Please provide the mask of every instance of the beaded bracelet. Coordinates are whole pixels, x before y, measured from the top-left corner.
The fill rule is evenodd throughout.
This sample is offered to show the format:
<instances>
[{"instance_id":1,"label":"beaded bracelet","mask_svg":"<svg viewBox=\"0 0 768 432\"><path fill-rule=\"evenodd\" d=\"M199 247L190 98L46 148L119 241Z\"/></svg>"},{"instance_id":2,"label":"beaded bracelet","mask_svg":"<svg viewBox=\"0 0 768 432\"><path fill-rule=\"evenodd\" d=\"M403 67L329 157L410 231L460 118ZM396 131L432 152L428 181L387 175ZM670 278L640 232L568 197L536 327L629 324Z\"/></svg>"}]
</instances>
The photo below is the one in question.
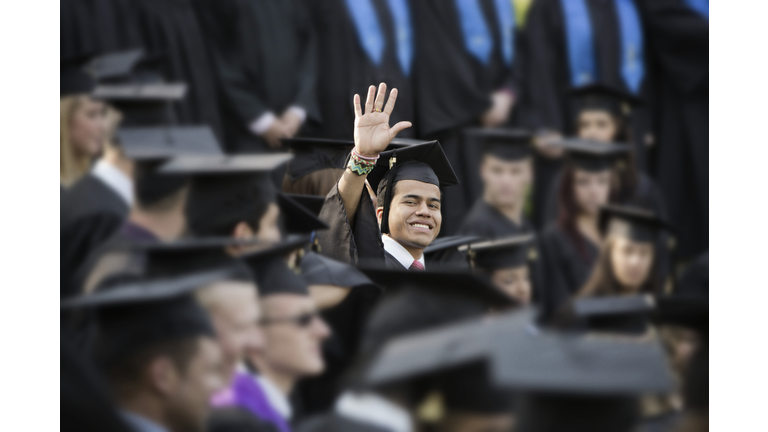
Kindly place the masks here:
<instances>
[{"instance_id":1,"label":"beaded bracelet","mask_svg":"<svg viewBox=\"0 0 768 432\"><path fill-rule=\"evenodd\" d=\"M369 174L374 168L379 157L373 158L367 158L360 155L353 149L351 155L349 162L347 166L350 170L360 176Z\"/></svg>"}]
</instances>

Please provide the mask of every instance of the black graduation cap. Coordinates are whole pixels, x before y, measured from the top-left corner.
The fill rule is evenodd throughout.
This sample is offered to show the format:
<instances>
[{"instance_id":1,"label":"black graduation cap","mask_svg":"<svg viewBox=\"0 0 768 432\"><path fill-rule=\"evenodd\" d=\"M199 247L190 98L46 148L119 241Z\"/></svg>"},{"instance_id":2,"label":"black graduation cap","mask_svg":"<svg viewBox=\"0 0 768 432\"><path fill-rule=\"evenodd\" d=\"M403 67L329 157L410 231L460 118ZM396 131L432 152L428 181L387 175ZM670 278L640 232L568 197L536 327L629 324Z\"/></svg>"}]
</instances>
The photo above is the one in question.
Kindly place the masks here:
<instances>
[{"instance_id":1,"label":"black graduation cap","mask_svg":"<svg viewBox=\"0 0 768 432\"><path fill-rule=\"evenodd\" d=\"M466 249L471 260L477 267L486 271L492 271L500 269L521 267L528 264L531 255L533 244L533 235L521 235L478 243L465 248L461 248L460 251Z\"/></svg>"},{"instance_id":2,"label":"black graduation cap","mask_svg":"<svg viewBox=\"0 0 768 432\"><path fill-rule=\"evenodd\" d=\"M187 85L183 83L139 83L103 84L96 87L93 93L94 97L108 102L119 110L123 116L121 124L125 126L143 126L175 123L175 115L172 108L172 104L181 100L185 97L187 90Z\"/></svg>"},{"instance_id":3,"label":"black graduation cap","mask_svg":"<svg viewBox=\"0 0 768 432\"><path fill-rule=\"evenodd\" d=\"M301 271L301 276L308 285L330 285L347 288L353 288L365 286L375 286L371 280L362 272L350 264L338 261L314 252L309 252L302 257L300 265Z\"/></svg>"},{"instance_id":4,"label":"black graduation cap","mask_svg":"<svg viewBox=\"0 0 768 432\"><path fill-rule=\"evenodd\" d=\"M265 296L273 294L282 294L309 295L307 283L287 265L284 258L293 251L306 245L309 241L309 236L295 236L270 247L240 257L255 273L260 296Z\"/></svg>"},{"instance_id":5,"label":"black graduation cap","mask_svg":"<svg viewBox=\"0 0 768 432\"><path fill-rule=\"evenodd\" d=\"M311 138L293 138L280 140L283 144L289 147L296 156L288 165L287 175L293 181L311 173L322 169L333 168L344 169L346 159L350 152L354 147L354 141L350 140L342 140Z\"/></svg>"},{"instance_id":6,"label":"black graduation cap","mask_svg":"<svg viewBox=\"0 0 768 432\"><path fill-rule=\"evenodd\" d=\"M107 53L96 58L90 62L89 66L94 72L94 78L100 82L110 82L123 79L129 76L139 63L144 56L144 49L134 49Z\"/></svg>"},{"instance_id":7,"label":"black graduation cap","mask_svg":"<svg viewBox=\"0 0 768 432\"><path fill-rule=\"evenodd\" d=\"M222 155L221 148L211 129L207 126L179 126L169 127L157 126L155 127L129 127L119 128L116 135L119 144L128 158L139 161L159 161L187 155Z\"/></svg>"},{"instance_id":8,"label":"black graduation cap","mask_svg":"<svg viewBox=\"0 0 768 432\"><path fill-rule=\"evenodd\" d=\"M515 161L531 157L533 154L533 134L529 131L520 129L502 128L496 128L492 129L484 128L468 128L463 131L465 136L476 142L481 144L483 154L489 154L504 160Z\"/></svg>"},{"instance_id":9,"label":"black graduation cap","mask_svg":"<svg viewBox=\"0 0 768 432\"><path fill-rule=\"evenodd\" d=\"M325 197L317 196L313 195L291 194L283 193L282 195L294 201L310 211L316 216L320 216L319 215L325 202Z\"/></svg>"},{"instance_id":10,"label":"black graduation cap","mask_svg":"<svg viewBox=\"0 0 768 432\"><path fill-rule=\"evenodd\" d=\"M290 154L282 153L278 154L271 154L213 155L191 155L176 158L166 163L159 171L166 174L193 175L202 178L243 174L268 173L283 163L293 158Z\"/></svg>"},{"instance_id":11,"label":"black graduation cap","mask_svg":"<svg viewBox=\"0 0 768 432\"><path fill-rule=\"evenodd\" d=\"M642 99L624 90L598 83L594 83L589 85L575 88L570 91L570 95L575 99L578 105L578 111L587 110L602 110L607 111L618 117L624 117L630 114L632 108L644 104Z\"/></svg>"},{"instance_id":12,"label":"black graduation cap","mask_svg":"<svg viewBox=\"0 0 768 432\"><path fill-rule=\"evenodd\" d=\"M63 58L60 63L60 97L79 94L91 94L96 85L96 82L92 72L87 67L93 57L91 54Z\"/></svg>"},{"instance_id":13,"label":"black graduation cap","mask_svg":"<svg viewBox=\"0 0 768 432\"><path fill-rule=\"evenodd\" d=\"M209 318L203 308L199 305L191 294L195 290L227 277L228 271L217 270L172 278L153 279L131 278L103 286L100 291L64 301L61 305L62 309L81 308L95 308L100 340L97 344L96 357L103 366L109 367L119 361L145 348L158 344L204 336L214 337L214 330Z\"/></svg>"},{"instance_id":14,"label":"black graduation cap","mask_svg":"<svg viewBox=\"0 0 768 432\"><path fill-rule=\"evenodd\" d=\"M708 334L709 326L709 299L696 296L684 296L674 295L674 296L656 297L656 308L653 315L653 319L657 324L678 326L693 329L704 335Z\"/></svg>"},{"instance_id":15,"label":"black graduation cap","mask_svg":"<svg viewBox=\"0 0 768 432\"><path fill-rule=\"evenodd\" d=\"M423 252L425 256L453 248L459 248L460 246L467 245L481 241L483 237L475 236L469 236L459 235L457 236L448 236L436 239L430 245L425 248Z\"/></svg>"},{"instance_id":16,"label":"black graduation cap","mask_svg":"<svg viewBox=\"0 0 768 432\"><path fill-rule=\"evenodd\" d=\"M579 139L567 139L555 144L566 151L569 162L581 169L594 172L597 171L603 171L612 168L617 160L625 157L631 150L631 146L627 144L617 143L609 143Z\"/></svg>"},{"instance_id":17,"label":"black graduation cap","mask_svg":"<svg viewBox=\"0 0 768 432\"><path fill-rule=\"evenodd\" d=\"M376 268L360 268L373 282L384 287L389 291L400 291L414 289L424 290L437 295L455 295L475 299L490 307L504 307L516 305L515 300L477 276L466 272L428 271L418 271L396 270Z\"/></svg>"},{"instance_id":18,"label":"black graduation cap","mask_svg":"<svg viewBox=\"0 0 768 432\"><path fill-rule=\"evenodd\" d=\"M384 209L381 225L381 233L389 234L388 220L389 216L389 209L393 195L393 188L387 187L401 180L414 180L435 185L441 187L456 185L460 183L438 141L433 141L427 143L414 145L400 149L382 152L376 165L372 172L368 175L367 179L373 189L378 194L386 188L384 203L379 203Z\"/></svg>"},{"instance_id":19,"label":"black graduation cap","mask_svg":"<svg viewBox=\"0 0 768 432\"><path fill-rule=\"evenodd\" d=\"M637 242L655 242L658 237L660 231L671 231L670 226L663 220L658 217L652 212L634 207L613 205L606 205L601 208L599 219L599 224L601 231L604 236L611 235L615 235L628 238Z\"/></svg>"},{"instance_id":20,"label":"black graduation cap","mask_svg":"<svg viewBox=\"0 0 768 432\"><path fill-rule=\"evenodd\" d=\"M277 193L277 201L280 208L283 219L284 227L287 233L292 234L296 234L311 233L318 230L328 229L328 225L317 217L317 213L305 207L286 194Z\"/></svg>"},{"instance_id":21,"label":"black graduation cap","mask_svg":"<svg viewBox=\"0 0 768 432\"><path fill-rule=\"evenodd\" d=\"M391 150L408 147L414 145L428 143L432 141L421 140L409 138L405 138L395 137L389 144L386 150Z\"/></svg>"},{"instance_id":22,"label":"black graduation cap","mask_svg":"<svg viewBox=\"0 0 768 432\"><path fill-rule=\"evenodd\" d=\"M588 331L635 335L642 334L647 331L649 318L655 308L655 301L652 296L645 294L639 295L626 295L578 298L573 301L572 308L572 315L584 323Z\"/></svg>"}]
</instances>

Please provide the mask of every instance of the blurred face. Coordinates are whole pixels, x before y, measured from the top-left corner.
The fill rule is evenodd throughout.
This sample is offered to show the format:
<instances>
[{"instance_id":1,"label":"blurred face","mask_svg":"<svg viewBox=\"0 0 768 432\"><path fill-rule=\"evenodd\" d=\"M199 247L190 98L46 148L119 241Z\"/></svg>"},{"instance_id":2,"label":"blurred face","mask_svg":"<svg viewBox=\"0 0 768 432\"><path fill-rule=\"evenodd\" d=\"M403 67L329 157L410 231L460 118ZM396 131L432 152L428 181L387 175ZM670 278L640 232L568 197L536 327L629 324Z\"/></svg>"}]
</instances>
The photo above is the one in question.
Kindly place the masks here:
<instances>
[{"instance_id":1,"label":"blurred face","mask_svg":"<svg viewBox=\"0 0 768 432\"><path fill-rule=\"evenodd\" d=\"M578 121L578 134L579 138L592 140L602 142L611 142L615 140L618 133L618 124L612 115L606 111L598 110L587 110L580 113Z\"/></svg>"},{"instance_id":2,"label":"blurred face","mask_svg":"<svg viewBox=\"0 0 768 432\"><path fill-rule=\"evenodd\" d=\"M227 385L220 372L222 359L220 349L214 340L209 338L200 338L199 348L194 358L190 360L186 371L179 371L179 378L168 398L168 411L167 416L169 425L173 431L205 431L207 419L209 415L209 402L212 395Z\"/></svg>"},{"instance_id":3,"label":"blurred face","mask_svg":"<svg viewBox=\"0 0 768 432\"><path fill-rule=\"evenodd\" d=\"M530 304L531 296L531 284L529 276L529 270L527 266L523 266L516 268L495 270L491 276L491 280L494 286L518 301L524 306Z\"/></svg>"},{"instance_id":4,"label":"blurred face","mask_svg":"<svg viewBox=\"0 0 768 432\"><path fill-rule=\"evenodd\" d=\"M599 172L591 172L578 169L574 171L574 192L577 204L581 212L597 217L600 207L608 203L610 191L611 177L611 171L607 170Z\"/></svg>"},{"instance_id":5,"label":"blurred face","mask_svg":"<svg viewBox=\"0 0 768 432\"><path fill-rule=\"evenodd\" d=\"M255 235L259 240L271 243L278 243L281 239L281 233L278 224L280 212L278 205L274 203L270 203L265 213L262 217L259 224L259 228Z\"/></svg>"},{"instance_id":6,"label":"blurred face","mask_svg":"<svg viewBox=\"0 0 768 432\"><path fill-rule=\"evenodd\" d=\"M459 413L449 413L441 425L440 432L511 432L515 423L513 415L509 414L487 414L463 412Z\"/></svg>"},{"instance_id":7,"label":"blurred face","mask_svg":"<svg viewBox=\"0 0 768 432\"><path fill-rule=\"evenodd\" d=\"M524 199L526 192L532 181L532 167L531 160L527 159L519 161L507 161L487 154L484 158L480 168L480 174L484 184L486 197L491 199L493 205L502 206L520 206Z\"/></svg>"},{"instance_id":8,"label":"blurred face","mask_svg":"<svg viewBox=\"0 0 768 432\"><path fill-rule=\"evenodd\" d=\"M263 313L262 327L265 338L265 346L250 357L261 371L265 373L271 372L296 379L321 374L325 367L321 351L321 342L330 336L330 330L318 314L313 301L309 296L290 294L272 294L262 299Z\"/></svg>"},{"instance_id":9,"label":"blurred face","mask_svg":"<svg viewBox=\"0 0 768 432\"><path fill-rule=\"evenodd\" d=\"M260 317L259 301L257 295L257 290L254 284L238 281L224 281L214 284L202 293L204 300L200 302L207 310L212 320L222 354L222 369L224 377L228 383L233 378L236 366L245 356L247 352L261 348L265 342L258 324Z\"/></svg>"},{"instance_id":10,"label":"blurred face","mask_svg":"<svg viewBox=\"0 0 768 432\"><path fill-rule=\"evenodd\" d=\"M91 157L97 156L100 152L105 139L106 130L105 111L105 105L101 102L95 100L88 96L83 96L72 114L70 126L70 137L74 151L79 154Z\"/></svg>"},{"instance_id":11,"label":"blurred face","mask_svg":"<svg viewBox=\"0 0 768 432\"><path fill-rule=\"evenodd\" d=\"M390 236L408 250L420 250L432 243L439 233L442 219L441 212L440 192L439 187L431 184L410 180L403 180L395 183L395 191L390 208L389 221ZM380 221L383 214L383 208L379 208L377 212Z\"/></svg>"},{"instance_id":12,"label":"blurred face","mask_svg":"<svg viewBox=\"0 0 768 432\"><path fill-rule=\"evenodd\" d=\"M615 277L629 294L637 293L650 276L651 269L654 257L654 250L653 243L649 242L636 242L623 237L615 237L613 240L613 246L610 254L611 262Z\"/></svg>"}]
</instances>

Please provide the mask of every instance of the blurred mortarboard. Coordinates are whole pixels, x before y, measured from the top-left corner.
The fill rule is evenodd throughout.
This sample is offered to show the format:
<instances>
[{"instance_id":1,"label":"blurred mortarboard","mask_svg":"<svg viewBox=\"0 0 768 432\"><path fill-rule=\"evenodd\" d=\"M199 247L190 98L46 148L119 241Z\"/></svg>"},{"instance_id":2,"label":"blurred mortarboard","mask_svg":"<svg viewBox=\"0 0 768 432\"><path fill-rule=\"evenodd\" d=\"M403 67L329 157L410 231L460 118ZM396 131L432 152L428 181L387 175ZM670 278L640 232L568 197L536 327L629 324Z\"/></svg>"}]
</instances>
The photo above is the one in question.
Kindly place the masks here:
<instances>
[{"instance_id":1,"label":"blurred mortarboard","mask_svg":"<svg viewBox=\"0 0 768 432\"><path fill-rule=\"evenodd\" d=\"M214 282L225 279L228 275L229 270L217 270L175 277L158 279L126 278L104 287L99 291L62 302L62 309L73 308L95 308L100 340L97 344L96 357L102 365L108 367L144 349L155 345L204 336L214 337L214 330L209 318L205 311L196 301L191 293Z\"/></svg>"},{"instance_id":2,"label":"blurred mortarboard","mask_svg":"<svg viewBox=\"0 0 768 432\"><path fill-rule=\"evenodd\" d=\"M218 142L211 129L206 126L177 126L169 127L158 126L154 127L128 127L117 129L117 140L127 157L136 161L162 161L178 157L193 155L221 155L221 149Z\"/></svg>"},{"instance_id":3,"label":"blurred mortarboard","mask_svg":"<svg viewBox=\"0 0 768 432\"><path fill-rule=\"evenodd\" d=\"M315 216L319 216L320 213L325 202L325 198L320 196L311 195L293 194L289 194L283 193L282 195L296 202L313 213Z\"/></svg>"},{"instance_id":4,"label":"blurred mortarboard","mask_svg":"<svg viewBox=\"0 0 768 432\"><path fill-rule=\"evenodd\" d=\"M555 144L559 147L563 148L567 154L568 161L575 166L580 169L593 172L607 170L613 167L616 161L626 156L632 148L627 144L599 142L590 140L576 139L567 139Z\"/></svg>"},{"instance_id":5,"label":"blurred mortarboard","mask_svg":"<svg viewBox=\"0 0 768 432\"><path fill-rule=\"evenodd\" d=\"M471 260L478 267L487 271L492 271L500 269L521 267L528 264L533 250L533 235L522 235L473 244L471 246L459 248L462 250L467 250Z\"/></svg>"},{"instance_id":6,"label":"blurred mortarboard","mask_svg":"<svg viewBox=\"0 0 768 432\"><path fill-rule=\"evenodd\" d=\"M709 299L696 296L674 296L656 297L656 308L653 315L653 319L657 324L678 326L693 329L704 335L708 334L709 326Z\"/></svg>"},{"instance_id":7,"label":"blurred mortarboard","mask_svg":"<svg viewBox=\"0 0 768 432\"><path fill-rule=\"evenodd\" d=\"M653 311L655 304L654 298L646 294L639 295L624 295L597 297L587 297L575 299L572 304L572 315L586 325L587 330L593 332L601 332L634 335L640 335L647 331L649 318Z\"/></svg>"},{"instance_id":8,"label":"blurred mortarboard","mask_svg":"<svg viewBox=\"0 0 768 432\"><path fill-rule=\"evenodd\" d=\"M242 174L251 174L268 173L286 161L290 160L293 156L289 154L270 154L236 155L213 154L211 155L192 155L175 158L161 167L160 172L167 174L192 175L196 177L213 176L224 176Z\"/></svg>"},{"instance_id":9,"label":"blurred mortarboard","mask_svg":"<svg viewBox=\"0 0 768 432\"><path fill-rule=\"evenodd\" d=\"M604 236L613 235L624 237L637 242L655 242L659 235L660 231L671 231L671 227L663 220L658 217L652 212L646 210L633 207L613 205L606 205L601 208L599 219L599 224L601 232Z\"/></svg>"},{"instance_id":10,"label":"blurred mortarboard","mask_svg":"<svg viewBox=\"0 0 768 432\"><path fill-rule=\"evenodd\" d=\"M328 229L328 225L317 217L317 216L312 210L308 209L290 197L281 193L277 193L277 201L280 208L285 231L290 234L300 234L311 233L318 230Z\"/></svg>"},{"instance_id":11,"label":"blurred mortarboard","mask_svg":"<svg viewBox=\"0 0 768 432\"><path fill-rule=\"evenodd\" d=\"M328 168L345 169L345 161L349 153L354 147L354 141L350 140L342 140L311 138L292 138L281 140L283 144L288 146L296 157L289 162L287 172L289 178L293 181L319 170Z\"/></svg>"},{"instance_id":12,"label":"blurred mortarboard","mask_svg":"<svg viewBox=\"0 0 768 432\"><path fill-rule=\"evenodd\" d=\"M187 85L183 83L139 83L105 84L97 86L94 90L94 97L106 101L118 109L123 115L122 126L141 126L166 125L175 123L174 114L172 108L172 103L180 101L185 97L187 90Z\"/></svg>"},{"instance_id":13,"label":"blurred mortarboard","mask_svg":"<svg viewBox=\"0 0 768 432\"><path fill-rule=\"evenodd\" d=\"M385 288L388 292L415 289L424 290L437 296L452 295L474 299L490 307L506 307L516 305L515 300L491 285L486 281L472 274L464 272L406 271L376 268L361 268L360 270L364 273L375 283Z\"/></svg>"},{"instance_id":14,"label":"blurred mortarboard","mask_svg":"<svg viewBox=\"0 0 768 432\"><path fill-rule=\"evenodd\" d=\"M570 91L570 96L574 98L578 104L579 110L602 110L607 111L618 117L628 116L631 112L632 108L644 104L642 99L626 91L602 84L597 83L575 88Z\"/></svg>"},{"instance_id":15,"label":"blurred mortarboard","mask_svg":"<svg viewBox=\"0 0 768 432\"><path fill-rule=\"evenodd\" d=\"M391 150L408 147L414 145L422 144L431 142L432 141L421 140L409 138L394 138L389 144L386 150Z\"/></svg>"},{"instance_id":16,"label":"blurred mortarboard","mask_svg":"<svg viewBox=\"0 0 768 432\"><path fill-rule=\"evenodd\" d=\"M314 252L306 253L302 258L300 264L301 272L301 276L308 285L331 285L346 288L352 288L364 286L370 286L378 288L366 275L352 265L338 261Z\"/></svg>"},{"instance_id":17,"label":"blurred mortarboard","mask_svg":"<svg viewBox=\"0 0 768 432\"><path fill-rule=\"evenodd\" d=\"M439 238L434 241L423 250L424 255L428 255L454 248L458 249L461 246L471 244L482 240L482 238L478 236L465 236L460 235L456 236L450 236Z\"/></svg>"},{"instance_id":18,"label":"blurred mortarboard","mask_svg":"<svg viewBox=\"0 0 768 432\"><path fill-rule=\"evenodd\" d=\"M295 237L281 242L262 250L242 256L240 257L255 273L260 296L266 296L274 294L283 294L308 295L307 283L288 266L285 261L285 256L297 249L302 247L309 242L309 236L295 236Z\"/></svg>"},{"instance_id":19,"label":"blurred mortarboard","mask_svg":"<svg viewBox=\"0 0 768 432\"><path fill-rule=\"evenodd\" d=\"M464 135L479 143L482 147L483 154L489 154L504 160L511 161L515 161L530 158L533 154L533 136L531 132L519 129L499 128L490 129L486 128L469 128L464 130Z\"/></svg>"},{"instance_id":20,"label":"blurred mortarboard","mask_svg":"<svg viewBox=\"0 0 768 432\"><path fill-rule=\"evenodd\" d=\"M62 59L60 62L60 97L81 94L91 94L96 86L96 81L91 70L88 69L88 65L94 56L91 53Z\"/></svg>"},{"instance_id":21,"label":"blurred mortarboard","mask_svg":"<svg viewBox=\"0 0 768 432\"><path fill-rule=\"evenodd\" d=\"M368 175L367 179L373 190L378 194L386 188L385 203L379 203L384 209L381 225L381 232L385 234L389 233L388 218L394 187L389 187L402 180L413 180L431 184L442 187L460 184L459 180L453 170L438 141L426 142L428 143L414 145L400 149L382 152L378 161L372 172Z\"/></svg>"},{"instance_id":22,"label":"blurred mortarboard","mask_svg":"<svg viewBox=\"0 0 768 432\"><path fill-rule=\"evenodd\" d=\"M129 76L144 56L144 49L132 49L130 50L110 52L97 57L90 62L89 67L93 70L95 79L100 82L110 82L116 80L122 80Z\"/></svg>"},{"instance_id":23,"label":"blurred mortarboard","mask_svg":"<svg viewBox=\"0 0 768 432\"><path fill-rule=\"evenodd\" d=\"M274 259L284 259L293 252L297 250L302 249L309 244L311 240L311 236L307 235L289 235L286 239L255 251L240 256L239 258L255 271L262 263L270 261Z\"/></svg>"}]
</instances>

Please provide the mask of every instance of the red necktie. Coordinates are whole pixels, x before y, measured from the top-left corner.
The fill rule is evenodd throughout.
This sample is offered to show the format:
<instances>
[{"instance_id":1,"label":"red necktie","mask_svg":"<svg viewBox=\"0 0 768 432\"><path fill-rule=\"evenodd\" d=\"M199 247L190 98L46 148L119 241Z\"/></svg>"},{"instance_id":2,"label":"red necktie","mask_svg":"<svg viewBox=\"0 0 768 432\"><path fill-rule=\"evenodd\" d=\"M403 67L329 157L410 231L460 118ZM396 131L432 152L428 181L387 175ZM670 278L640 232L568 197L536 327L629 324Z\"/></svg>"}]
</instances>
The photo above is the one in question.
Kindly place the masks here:
<instances>
[{"instance_id":1,"label":"red necktie","mask_svg":"<svg viewBox=\"0 0 768 432\"><path fill-rule=\"evenodd\" d=\"M417 260L415 260L409 269L409 270L418 271L424 271L424 266Z\"/></svg>"}]
</instances>

